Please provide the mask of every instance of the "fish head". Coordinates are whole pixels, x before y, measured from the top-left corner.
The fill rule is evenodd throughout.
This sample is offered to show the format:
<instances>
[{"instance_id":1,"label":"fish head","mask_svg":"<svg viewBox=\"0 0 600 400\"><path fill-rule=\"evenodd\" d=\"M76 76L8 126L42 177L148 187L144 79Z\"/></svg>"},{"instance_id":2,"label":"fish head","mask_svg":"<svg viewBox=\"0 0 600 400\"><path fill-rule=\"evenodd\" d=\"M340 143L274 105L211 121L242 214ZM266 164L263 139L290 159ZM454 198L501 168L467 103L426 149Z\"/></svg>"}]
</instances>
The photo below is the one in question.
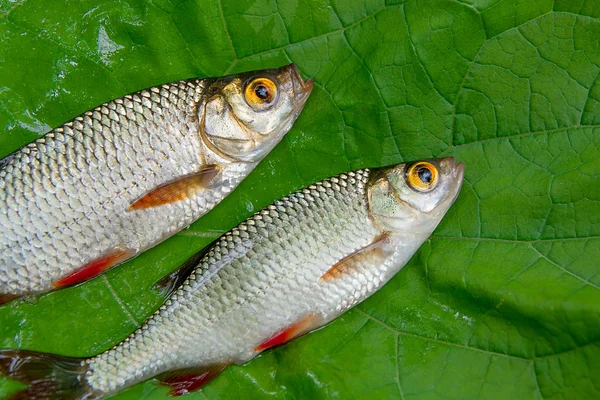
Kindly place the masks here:
<instances>
[{"instance_id":1,"label":"fish head","mask_svg":"<svg viewBox=\"0 0 600 400\"><path fill-rule=\"evenodd\" d=\"M238 161L247 162L258 162L275 146L290 129L303 108L312 90L314 83L312 79L303 80L294 63L280 68L243 73L217 79L209 84L206 91L207 95L200 108L201 131L205 144L216 153Z\"/></svg>"},{"instance_id":2,"label":"fish head","mask_svg":"<svg viewBox=\"0 0 600 400\"><path fill-rule=\"evenodd\" d=\"M461 163L457 164L452 156L440 159L433 159L401 164L374 170L368 185L368 198L369 210L373 220L376 224L386 231L429 236L433 231L458 196L463 182L465 166Z\"/></svg>"}]
</instances>

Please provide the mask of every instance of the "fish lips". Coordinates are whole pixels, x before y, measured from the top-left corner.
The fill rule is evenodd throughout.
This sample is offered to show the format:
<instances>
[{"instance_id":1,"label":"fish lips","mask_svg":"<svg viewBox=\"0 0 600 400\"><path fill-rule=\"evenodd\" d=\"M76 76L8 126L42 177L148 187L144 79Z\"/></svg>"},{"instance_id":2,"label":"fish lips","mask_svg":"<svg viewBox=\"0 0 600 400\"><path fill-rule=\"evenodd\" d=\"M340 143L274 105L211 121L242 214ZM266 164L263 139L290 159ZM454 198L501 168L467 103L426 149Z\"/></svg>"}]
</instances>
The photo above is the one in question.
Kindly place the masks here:
<instances>
[{"instance_id":1,"label":"fish lips","mask_svg":"<svg viewBox=\"0 0 600 400\"><path fill-rule=\"evenodd\" d=\"M455 193L450 203L451 205L455 202L459 195L464 181L465 168L465 164L461 162L461 163L456 164L455 158L450 156L445 158L440 161L450 164L449 168L453 170L453 177L456 183L455 186Z\"/></svg>"},{"instance_id":2,"label":"fish lips","mask_svg":"<svg viewBox=\"0 0 600 400\"><path fill-rule=\"evenodd\" d=\"M311 93L314 87L314 80L310 78L306 80L303 79L298 68L295 64L290 64L284 67L286 71L290 76L292 80L292 85L294 96L296 103L296 110L301 110Z\"/></svg>"}]
</instances>

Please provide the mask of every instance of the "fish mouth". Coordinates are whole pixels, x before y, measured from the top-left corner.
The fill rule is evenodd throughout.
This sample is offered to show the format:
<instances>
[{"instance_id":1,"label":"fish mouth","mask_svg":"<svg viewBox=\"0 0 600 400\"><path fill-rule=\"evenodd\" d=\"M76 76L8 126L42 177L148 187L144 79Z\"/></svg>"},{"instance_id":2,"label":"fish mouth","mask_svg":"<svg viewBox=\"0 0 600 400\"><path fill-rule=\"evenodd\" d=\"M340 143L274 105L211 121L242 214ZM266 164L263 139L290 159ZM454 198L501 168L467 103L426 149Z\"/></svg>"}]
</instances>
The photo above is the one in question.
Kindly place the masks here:
<instances>
[{"instance_id":1,"label":"fish mouth","mask_svg":"<svg viewBox=\"0 0 600 400\"><path fill-rule=\"evenodd\" d=\"M457 175L460 179L461 183L463 181L465 170L465 164L463 163L459 163L456 167L455 172L456 170Z\"/></svg>"},{"instance_id":2,"label":"fish mouth","mask_svg":"<svg viewBox=\"0 0 600 400\"><path fill-rule=\"evenodd\" d=\"M298 103L301 108L308 98L314 86L314 80L310 78L306 80L303 79L298 68L295 64L288 64L285 68L292 80L294 98Z\"/></svg>"},{"instance_id":3,"label":"fish mouth","mask_svg":"<svg viewBox=\"0 0 600 400\"><path fill-rule=\"evenodd\" d=\"M455 168L455 172L458 182L456 190L456 193L452 201L452 203L454 203L458 197L461 191L462 186L464 182L465 165L463 163L459 163Z\"/></svg>"},{"instance_id":4,"label":"fish mouth","mask_svg":"<svg viewBox=\"0 0 600 400\"><path fill-rule=\"evenodd\" d=\"M453 171L453 175L458 178L462 181L463 175L464 177L465 166L462 162L457 164L455 159L453 156L449 156L444 158L440 160L440 165L442 165L452 171Z\"/></svg>"},{"instance_id":5,"label":"fish mouth","mask_svg":"<svg viewBox=\"0 0 600 400\"><path fill-rule=\"evenodd\" d=\"M440 163L446 165L444 166L453 172L453 177L455 180L455 194L451 201L450 205L455 202L459 195L464 181L465 165L466 164L460 163L457 164L454 157L450 156L451 157L446 157L441 160Z\"/></svg>"}]
</instances>

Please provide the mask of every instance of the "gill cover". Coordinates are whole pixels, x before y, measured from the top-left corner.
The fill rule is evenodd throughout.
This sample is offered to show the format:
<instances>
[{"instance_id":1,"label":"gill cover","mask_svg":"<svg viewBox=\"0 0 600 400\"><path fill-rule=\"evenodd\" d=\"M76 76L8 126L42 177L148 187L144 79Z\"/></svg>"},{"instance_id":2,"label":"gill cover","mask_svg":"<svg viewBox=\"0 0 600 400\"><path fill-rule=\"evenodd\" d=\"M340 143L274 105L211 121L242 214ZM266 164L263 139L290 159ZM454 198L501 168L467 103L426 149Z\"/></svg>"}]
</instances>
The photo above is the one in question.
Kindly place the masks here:
<instances>
[{"instance_id":1,"label":"gill cover","mask_svg":"<svg viewBox=\"0 0 600 400\"><path fill-rule=\"evenodd\" d=\"M214 152L219 153L233 159L240 159L252 152L255 147L255 141L252 132L238 120L231 106L223 96L217 95L208 101L205 106L201 123L201 131L205 142Z\"/></svg>"},{"instance_id":2,"label":"gill cover","mask_svg":"<svg viewBox=\"0 0 600 400\"><path fill-rule=\"evenodd\" d=\"M207 100L200 105L200 114L201 131L204 143L214 152L229 159L247 162L257 161L273 148L290 128L302 109L312 89L313 84L312 80L303 81L295 65L291 64L281 68L241 74L219 79L210 84L207 90Z\"/></svg>"},{"instance_id":3,"label":"gill cover","mask_svg":"<svg viewBox=\"0 0 600 400\"><path fill-rule=\"evenodd\" d=\"M463 182L464 164L456 164L453 157L448 157L443 159L434 159L402 164L392 167L382 168L374 171L368 189L369 208L374 221L385 229L391 231L405 231L414 233L429 232L435 228L458 195Z\"/></svg>"}]
</instances>

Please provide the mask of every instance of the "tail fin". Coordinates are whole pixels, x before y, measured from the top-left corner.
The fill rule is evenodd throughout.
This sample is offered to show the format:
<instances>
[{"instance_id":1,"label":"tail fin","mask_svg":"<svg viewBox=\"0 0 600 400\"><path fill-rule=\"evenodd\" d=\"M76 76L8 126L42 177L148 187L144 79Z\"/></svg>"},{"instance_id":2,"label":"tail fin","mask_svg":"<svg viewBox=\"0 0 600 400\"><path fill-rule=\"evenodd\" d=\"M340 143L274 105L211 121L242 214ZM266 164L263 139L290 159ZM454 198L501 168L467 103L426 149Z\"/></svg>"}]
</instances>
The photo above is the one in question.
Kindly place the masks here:
<instances>
[{"instance_id":1,"label":"tail fin","mask_svg":"<svg viewBox=\"0 0 600 400\"><path fill-rule=\"evenodd\" d=\"M25 350L0 350L0 375L30 385L25 389L11 394L7 399L13 400L30 399L94 399L93 391L85 382L84 377L87 367L83 359Z\"/></svg>"}]
</instances>

